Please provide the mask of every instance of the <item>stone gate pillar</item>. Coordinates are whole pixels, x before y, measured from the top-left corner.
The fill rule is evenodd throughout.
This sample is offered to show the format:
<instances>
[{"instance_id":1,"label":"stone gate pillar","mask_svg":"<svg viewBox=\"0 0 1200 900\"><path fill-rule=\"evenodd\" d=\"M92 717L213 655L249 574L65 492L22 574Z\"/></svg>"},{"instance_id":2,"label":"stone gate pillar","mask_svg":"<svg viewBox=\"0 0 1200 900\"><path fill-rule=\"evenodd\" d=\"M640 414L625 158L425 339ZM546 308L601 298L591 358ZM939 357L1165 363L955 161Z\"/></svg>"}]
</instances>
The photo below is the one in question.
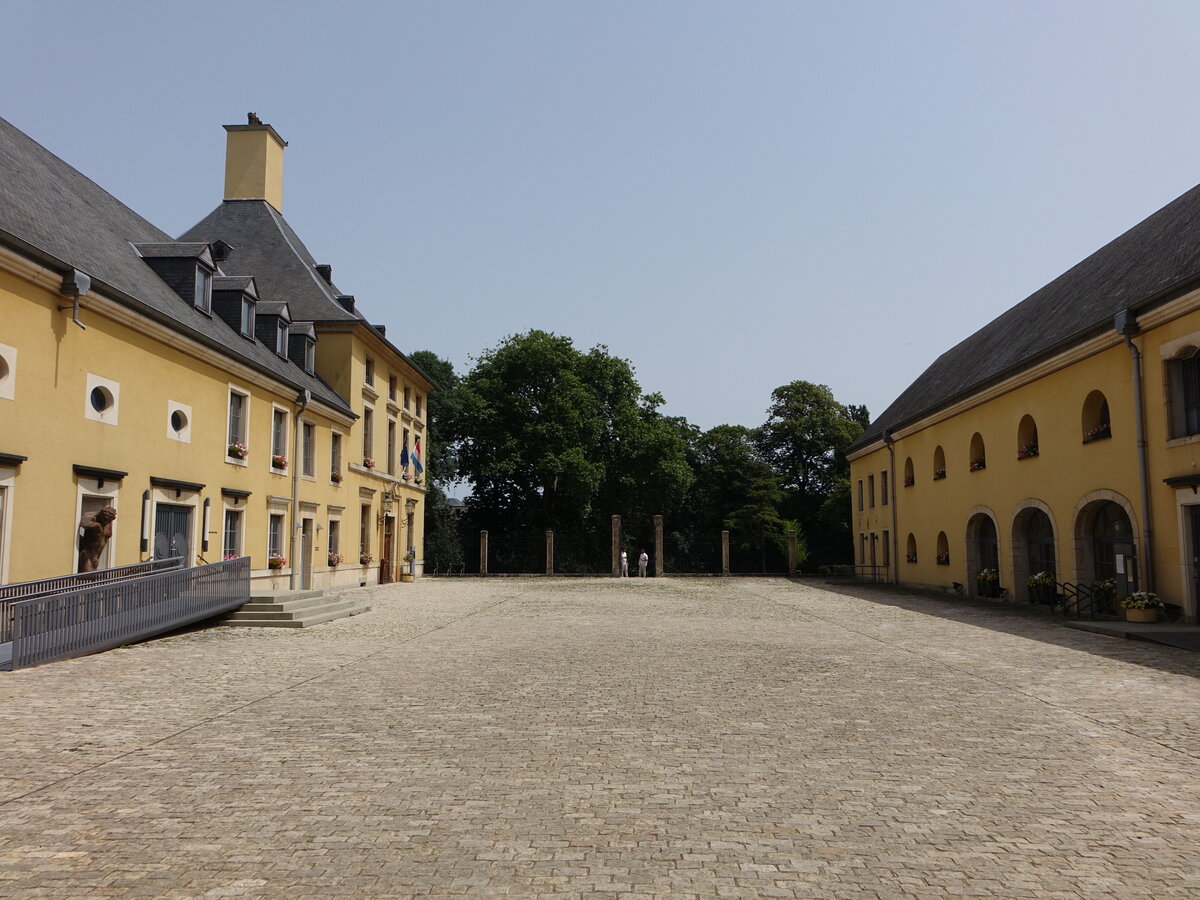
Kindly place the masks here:
<instances>
[{"instance_id":1,"label":"stone gate pillar","mask_svg":"<svg viewBox=\"0 0 1200 900\"><path fill-rule=\"evenodd\" d=\"M612 515L612 529L611 552L612 573L613 577L620 577L620 555L621 533L621 515Z\"/></svg>"},{"instance_id":2,"label":"stone gate pillar","mask_svg":"<svg viewBox=\"0 0 1200 900\"><path fill-rule=\"evenodd\" d=\"M798 547L797 536L795 530L788 530L788 575L795 575L797 567Z\"/></svg>"},{"instance_id":3,"label":"stone gate pillar","mask_svg":"<svg viewBox=\"0 0 1200 900\"><path fill-rule=\"evenodd\" d=\"M549 529L545 531L546 543L546 570L545 574L550 575L554 575L554 531Z\"/></svg>"},{"instance_id":4,"label":"stone gate pillar","mask_svg":"<svg viewBox=\"0 0 1200 900\"><path fill-rule=\"evenodd\" d=\"M488 557L488 530L480 530L480 562L479 571L482 576L488 573L487 563Z\"/></svg>"},{"instance_id":5,"label":"stone gate pillar","mask_svg":"<svg viewBox=\"0 0 1200 900\"><path fill-rule=\"evenodd\" d=\"M729 554L729 531L724 529L721 533L721 558L722 566L721 575L730 575Z\"/></svg>"},{"instance_id":6,"label":"stone gate pillar","mask_svg":"<svg viewBox=\"0 0 1200 900\"><path fill-rule=\"evenodd\" d=\"M662 577L664 570L664 563L663 556L664 552L663 531L663 515L656 515L653 517L654 529L655 563L655 577Z\"/></svg>"}]
</instances>

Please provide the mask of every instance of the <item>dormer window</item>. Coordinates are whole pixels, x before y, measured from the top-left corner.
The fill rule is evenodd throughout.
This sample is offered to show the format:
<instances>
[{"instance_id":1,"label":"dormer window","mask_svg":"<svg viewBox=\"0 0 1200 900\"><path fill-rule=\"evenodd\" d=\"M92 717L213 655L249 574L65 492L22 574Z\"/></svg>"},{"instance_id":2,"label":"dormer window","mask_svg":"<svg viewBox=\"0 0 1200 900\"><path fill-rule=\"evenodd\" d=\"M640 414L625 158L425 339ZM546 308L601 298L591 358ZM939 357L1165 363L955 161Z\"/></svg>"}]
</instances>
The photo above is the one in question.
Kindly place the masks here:
<instances>
[{"instance_id":1,"label":"dormer window","mask_svg":"<svg viewBox=\"0 0 1200 900\"><path fill-rule=\"evenodd\" d=\"M306 339L305 343L304 354L305 363L304 366L306 373L313 374L315 369L315 343Z\"/></svg>"},{"instance_id":2,"label":"dormer window","mask_svg":"<svg viewBox=\"0 0 1200 900\"><path fill-rule=\"evenodd\" d=\"M276 345L275 351L279 356L287 356L288 324L281 319L277 324Z\"/></svg>"},{"instance_id":3,"label":"dormer window","mask_svg":"<svg viewBox=\"0 0 1200 900\"><path fill-rule=\"evenodd\" d=\"M240 332L243 336L252 337L254 333L255 321L255 303L250 297L243 295L241 303L240 328Z\"/></svg>"},{"instance_id":4,"label":"dormer window","mask_svg":"<svg viewBox=\"0 0 1200 900\"><path fill-rule=\"evenodd\" d=\"M196 268L194 288L194 303L195 307L207 313L211 312L212 292L212 272L202 265L197 264Z\"/></svg>"}]
</instances>

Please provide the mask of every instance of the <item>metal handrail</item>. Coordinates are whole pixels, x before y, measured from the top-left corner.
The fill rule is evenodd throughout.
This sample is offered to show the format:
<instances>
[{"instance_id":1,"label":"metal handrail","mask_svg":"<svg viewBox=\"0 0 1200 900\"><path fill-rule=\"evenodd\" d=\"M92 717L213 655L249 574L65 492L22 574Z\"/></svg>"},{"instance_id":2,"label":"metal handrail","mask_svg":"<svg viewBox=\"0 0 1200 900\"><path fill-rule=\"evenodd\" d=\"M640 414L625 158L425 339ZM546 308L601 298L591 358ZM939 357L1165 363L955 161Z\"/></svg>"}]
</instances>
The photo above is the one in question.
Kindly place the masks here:
<instances>
[{"instance_id":1,"label":"metal handrail","mask_svg":"<svg viewBox=\"0 0 1200 900\"><path fill-rule=\"evenodd\" d=\"M165 559L155 559L125 566L98 570L92 572L71 574L38 580L0 585L0 600L11 599L26 599L51 593L56 593L133 576L147 574L182 567L183 557L172 557Z\"/></svg>"},{"instance_id":2,"label":"metal handrail","mask_svg":"<svg viewBox=\"0 0 1200 900\"><path fill-rule=\"evenodd\" d=\"M164 559L156 559L130 565L33 581L8 584L0 586L0 643L6 643L11 640L12 628L12 605L18 602L39 597L54 596L83 588L111 585L165 571L174 571L183 567L183 557L173 557Z\"/></svg>"},{"instance_id":3,"label":"metal handrail","mask_svg":"<svg viewBox=\"0 0 1200 900\"><path fill-rule=\"evenodd\" d=\"M74 590L19 600L11 604L11 668L15 669L109 649L237 609L249 600L250 560L247 556L203 566L171 569L163 572L111 581Z\"/></svg>"}]
</instances>

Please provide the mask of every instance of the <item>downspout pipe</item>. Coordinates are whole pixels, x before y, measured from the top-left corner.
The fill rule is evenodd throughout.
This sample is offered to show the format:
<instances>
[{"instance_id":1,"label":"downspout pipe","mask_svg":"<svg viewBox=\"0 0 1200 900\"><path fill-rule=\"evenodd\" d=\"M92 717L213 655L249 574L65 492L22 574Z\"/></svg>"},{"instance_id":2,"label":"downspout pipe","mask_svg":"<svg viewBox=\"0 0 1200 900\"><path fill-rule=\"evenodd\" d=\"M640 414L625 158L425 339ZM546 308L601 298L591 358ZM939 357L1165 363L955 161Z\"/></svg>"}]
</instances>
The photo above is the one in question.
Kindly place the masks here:
<instances>
[{"instance_id":1,"label":"downspout pipe","mask_svg":"<svg viewBox=\"0 0 1200 900\"><path fill-rule=\"evenodd\" d=\"M299 501L298 497L300 466L300 439L301 417L308 407L311 400L311 392L305 388L299 394L296 401L298 405L294 416L292 464L292 496L291 500L292 512L292 531L290 545L290 562L289 589L293 591L297 590L297 573L298 569L297 546L301 524L299 517Z\"/></svg>"},{"instance_id":2,"label":"downspout pipe","mask_svg":"<svg viewBox=\"0 0 1200 900\"><path fill-rule=\"evenodd\" d=\"M1140 513L1143 525L1143 560L1142 568L1145 574L1145 591L1155 592L1155 580L1154 555L1149 492L1149 472L1144 417L1144 395L1141 352L1131 338L1140 332L1135 313L1127 307L1114 316L1114 328L1122 335L1131 354L1132 376L1133 380L1138 464L1140 484Z\"/></svg>"},{"instance_id":3,"label":"downspout pipe","mask_svg":"<svg viewBox=\"0 0 1200 900\"><path fill-rule=\"evenodd\" d=\"M896 497L895 484L895 461L894 440L890 429L884 429L882 436L889 454L889 486L891 513L891 545L890 559L892 571L891 582L899 585L898 542Z\"/></svg>"}]
</instances>

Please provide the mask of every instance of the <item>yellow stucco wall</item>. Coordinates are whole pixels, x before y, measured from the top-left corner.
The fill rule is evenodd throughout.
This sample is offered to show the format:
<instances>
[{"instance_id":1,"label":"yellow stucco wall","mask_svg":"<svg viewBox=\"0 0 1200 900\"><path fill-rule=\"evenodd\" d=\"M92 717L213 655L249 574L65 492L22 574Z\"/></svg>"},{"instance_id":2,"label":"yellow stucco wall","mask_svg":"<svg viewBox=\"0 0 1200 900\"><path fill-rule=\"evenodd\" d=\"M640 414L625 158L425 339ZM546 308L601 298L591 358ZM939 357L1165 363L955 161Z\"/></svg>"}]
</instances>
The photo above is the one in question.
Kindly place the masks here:
<instances>
[{"instance_id":1,"label":"yellow stucco wall","mask_svg":"<svg viewBox=\"0 0 1200 900\"><path fill-rule=\"evenodd\" d=\"M997 530L1001 584L1018 597L1027 597L1024 580L1028 572L1017 515L1025 508L1041 508L1053 521L1058 580L1090 582L1086 531L1079 514L1089 501L1112 500L1126 510L1132 526L1141 588L1145 588L1145 549L1130 350L1113 331L1106 348L1064 366L1046 365L1038 378L937 421L899 429L893 442L895 510L879 496L883 471L889 470L889 455L882 443L851 460L853 526L856 560L871 564L871 535L895 534L894 548L888 553L889 575L902 582L947 587L956 581L972 591L978 564L972 558L969 522L978 513L992 516ZM1200 501L1190 488L1175 489L1162 483L1164 478L1200 471L1200 439L1170 440L1163 355L1190 336L1193 346L1200 346L1200 297L1193 297L1168 317L1146 317L1150 324L1134 339L1142 354L1155 589L1165 601L1182 605L1191 617L1196 615L1191 552L1183 505ZM1084 443L1083 408L1090 391L1102 391L1109 404L1112 438ZM1040 455L1018 460L1018 427L1026 414L1036 421ZM986 469L970 470L972 438L978 432L986 448ZM946 534L950 565L937 564L938 532ZM944 454L946 478L934 479L937 448ZM915 537L917 562L906 561L908 535ZM875 480L875 505L871 508L866 489L871 475ZM905 487L906 461L912 460L914 485ZM883 548L877 543L875 563L884 564ZM859 481L864 487L863 510L859 511Z\"/></svg>"},{"instance_id":2,"label":"yellow stucco wall","mask_svg":"<svg viewBox=\"0 0 1200 900\"><path fill-rule=\"evenodd\" d=\"M272 510L284 512L290 523L293 469L300 464L294 443L295 394L255 373L242 373L211 350L180 352L183 342L149 334L97 311L106 303L101 297L84 298L81 330L55 308L63 300L56 292L0 268L0 346L16 350L9 380L13 399L0 398L0 453L28 457L18 465L0 469L0 581L32 580L74 571L81 495L104 497L119 510L107 562L119 566L149 557L141 548L143 491L151 490L154 502L193 505L194 550L200 554L203 500L210 500L208 562L221 559L224 506L244 510L242 552L251 556L256 579L274 588L287 588L289 569L273 572L266 567L268 516ZM303 416L315 426L313 475L299 477L300 519L311 518L313 584L354 584L377 580L385 493L392 490L394 514L402 521L406 500L413 500L418 564L423 542L423 489L359 466L360 424L312 405ZM248 458L242 465L226 458L230 386L249 394ZM89 375L116 386L116 425L87 418ZM274 472L270 466L272 411L276 406L289 412L287 472ZM365 568L357 564L362 503L371 504L371 548L375 561ZM335 335L328 345L318 339L319 359L336 369L331 352L363 356L351 336ZM327 566L329 518L342 518L341 549L346 563L332 570ZM191 441L169 438L171 402L187 407ZM331 434L343 433L342 483L331 481ZM94 479L76 476L74 465L129 473L102 486ZM150 485L151 477L205 485L201 492L183 494ZM252 492L236 504L221 488ZM401 557L399 526L392 557ZM284 553L294 562L287 528ZM361 411L361 398L351 393L351 405Z\"/></svg>"}]
</instances>

